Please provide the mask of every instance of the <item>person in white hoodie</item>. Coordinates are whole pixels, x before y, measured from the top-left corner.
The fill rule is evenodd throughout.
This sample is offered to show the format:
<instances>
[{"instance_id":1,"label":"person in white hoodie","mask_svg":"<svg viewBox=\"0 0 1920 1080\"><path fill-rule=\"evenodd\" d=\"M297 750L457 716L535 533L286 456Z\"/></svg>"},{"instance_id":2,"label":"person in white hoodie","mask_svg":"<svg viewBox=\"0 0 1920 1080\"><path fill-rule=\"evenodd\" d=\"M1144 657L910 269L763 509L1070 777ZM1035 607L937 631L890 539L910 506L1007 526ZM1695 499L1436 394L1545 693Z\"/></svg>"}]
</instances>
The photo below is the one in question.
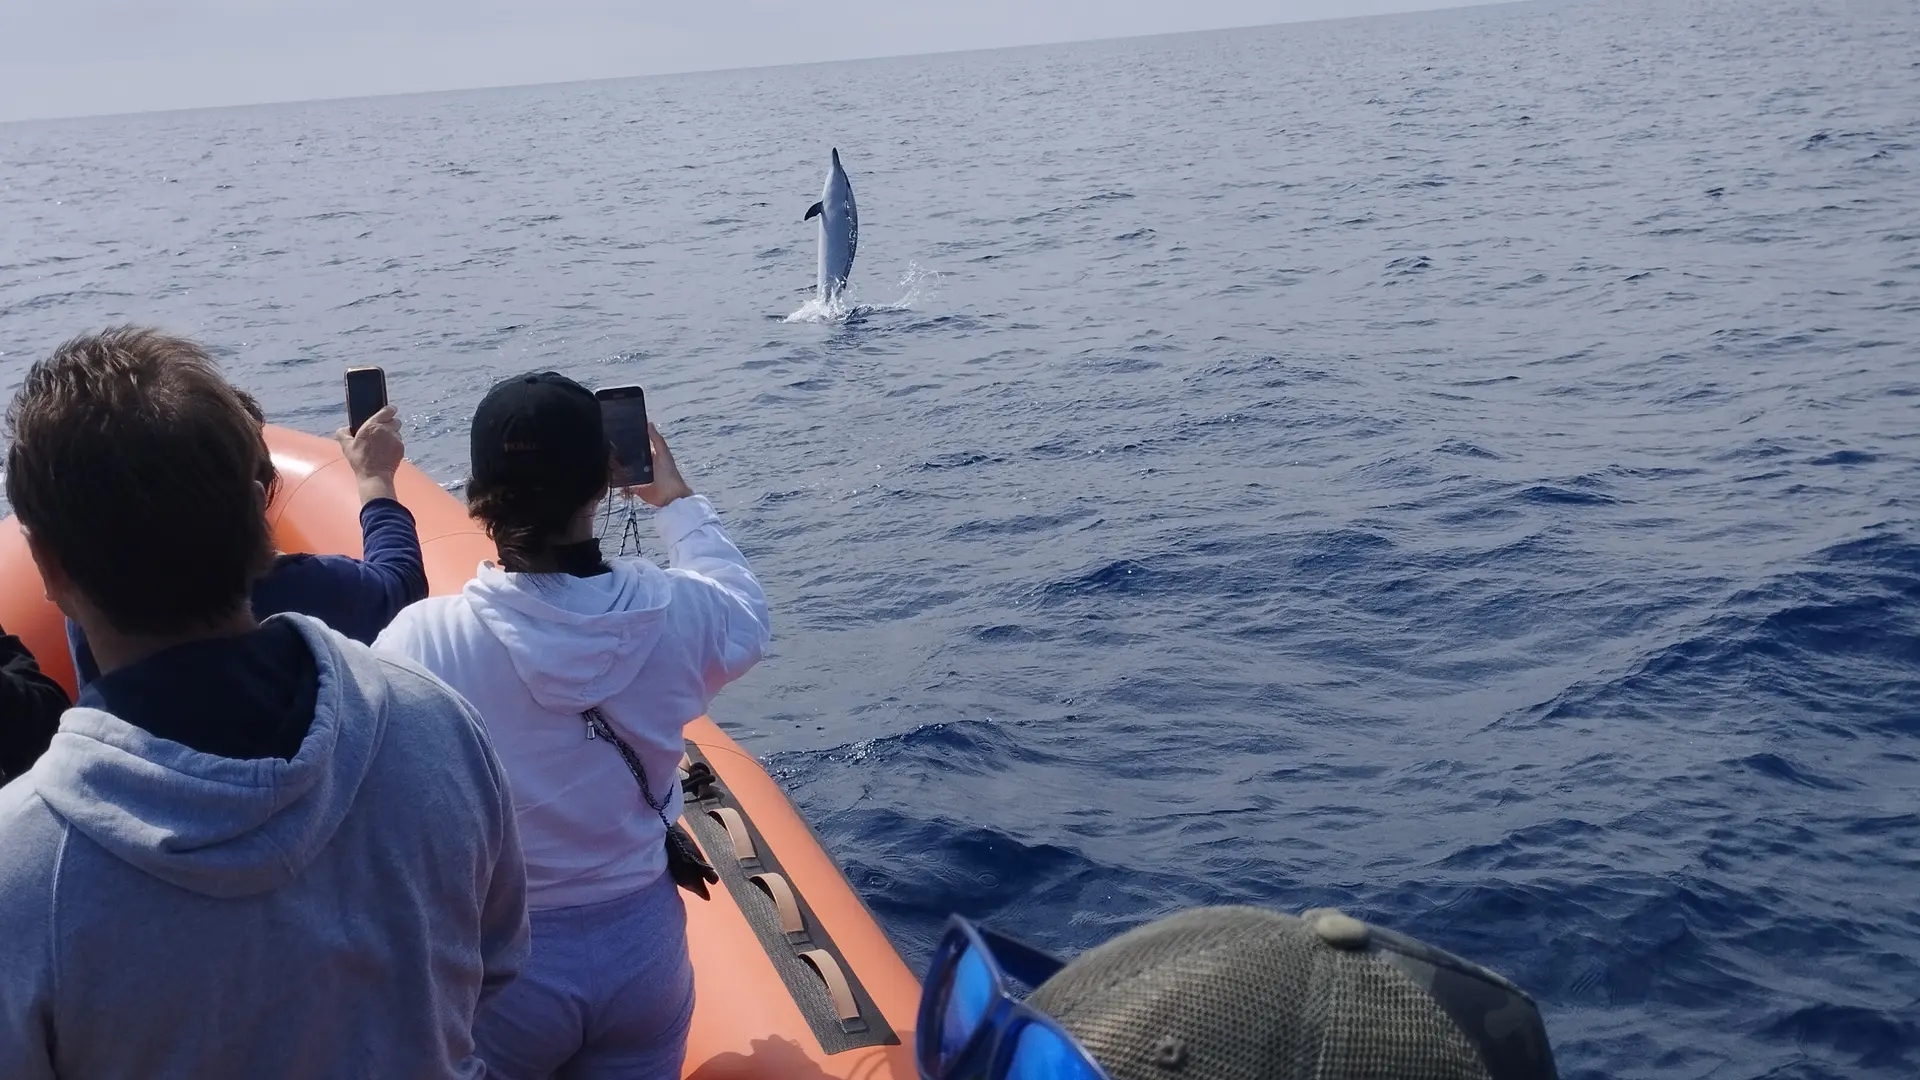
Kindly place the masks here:
<instances>
[{"instance_id":1,"label":"person in white hoodie","mask_svg":"<svg viewBox=\"0 0 1920 1080\"><path fill-rule=\"evenodd\" d=\"M694 1005L683 902L668 871L667 832L683 807L677 771L685 724L703 714L715 694L759 660L771 636L765 594L706 499L692 494L659 432L650 427L655 481L634 491L651 506L670 561L665 570L640 557L604 559L593 527L613 474L611 450L595 395L563 375L544 371L508 379L492 388L476 410L471 435L470 513L488 529L498 553L457 596L431 598L404 610L375 642L375 650L416 660L464 695L479 710L508 773L526 859L534 952L522 977L480 1014L474 1034L494 1075L508 1080L540 1080L556 1074L574 1079L676 1080Z\"/></svg>"},{"instance_id":2,"label":"person in white hoodie","mask_svg":"<svg viewBox=\"0 0 1920 1080\"><path fill-rule=\"evenodd\" d=\"M259 425L198 345L150 331L123 329L73 340L29 370L8 414L7 490L50 598L86 631L100 670L31 768L0 790L0 1076L8 1080L323 1080L348 1077L474 1080L486 1075L471 1034L477 1008L512 979L528 951L525 888L507 779L470 707L418 666L383 656L302 614L253 619L249 588L273 557L258 476L267 451Z\"/></svg>"}]
</instances>

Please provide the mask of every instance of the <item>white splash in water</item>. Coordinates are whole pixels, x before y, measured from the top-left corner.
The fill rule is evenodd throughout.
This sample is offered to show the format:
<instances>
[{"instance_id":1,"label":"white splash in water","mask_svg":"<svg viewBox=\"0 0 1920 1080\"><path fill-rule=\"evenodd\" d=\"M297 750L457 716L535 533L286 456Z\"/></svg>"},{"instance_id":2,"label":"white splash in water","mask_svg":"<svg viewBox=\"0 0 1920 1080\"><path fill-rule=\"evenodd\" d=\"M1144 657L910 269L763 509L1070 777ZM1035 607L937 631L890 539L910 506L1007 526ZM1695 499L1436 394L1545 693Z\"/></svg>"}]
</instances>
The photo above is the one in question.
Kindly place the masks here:
<instances>
[{"instance_id":1,"label":"white splash in water","mask_svg":"<svg viewBox=\"0 0 1920 1080\"><path fill-rule=\"evenodd\" d=\"M903 294L891 303L875 304L858 303L852 287L823 302L816 293L783 320L789 323L842 323L851 318L876 313L910 310L933 297L940 274L912 263L898 284Z\"/></svg>"},{"instance_id":2,"label":"white splash in water","mask_svg":"<svg viewBox=\"0 0 1920 1080\"><path fill-rule=\"evenodd\" d=\"M858 309L860 305L848 303L848 291L823 301L816 293L808 298L798 309L786 316L784 321L790 323L816 323L843 322Z\"/></svg>"}]
</instances>

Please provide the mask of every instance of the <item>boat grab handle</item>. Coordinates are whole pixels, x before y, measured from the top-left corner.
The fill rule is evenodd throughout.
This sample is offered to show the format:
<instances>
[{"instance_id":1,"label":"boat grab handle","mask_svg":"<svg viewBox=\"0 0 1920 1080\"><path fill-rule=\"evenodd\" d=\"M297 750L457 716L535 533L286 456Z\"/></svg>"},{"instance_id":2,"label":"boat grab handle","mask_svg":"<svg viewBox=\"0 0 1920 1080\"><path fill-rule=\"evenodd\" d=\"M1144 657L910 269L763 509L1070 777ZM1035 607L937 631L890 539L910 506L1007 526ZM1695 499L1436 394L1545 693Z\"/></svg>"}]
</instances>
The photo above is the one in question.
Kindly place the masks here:
<instances>
[{"instance_id":1,"label":"boat grab handle","mask_svg":"<svg viewBox=\"0 0 1920 1080\"><path fill-rule=\"evenodd\" d=\"M738 811L728 806L709 810L708 814L723 825L734 848L736 857L740 861L759 858L743 819Z\"/></svg>"},{"instance_id":2,"label":"boat grab handle","mask_svg":"<svg viewBox=\"0 0 1920 1080\"><path fill-rule=\"evenodd\" d=\"M752 874L748 878L762 889L774 903L780 918L782 931L788 934L804 934L806 930L805 922L792 888L782 874L771 872Z\"/></svg>"},{"instance_id":3,"label":"boat grab handle","mask_svg":"<svg viewBox=\"0 0 1920 1080\"><path fill-rule=\"evenodd\" d=\"M850 985L839 965L832 955L824 950L815 949L799 952L799 957L812 965L825 983L839 1019L844 1022L860 1019L860 1011Z\"/></svg>"}]
</instances>

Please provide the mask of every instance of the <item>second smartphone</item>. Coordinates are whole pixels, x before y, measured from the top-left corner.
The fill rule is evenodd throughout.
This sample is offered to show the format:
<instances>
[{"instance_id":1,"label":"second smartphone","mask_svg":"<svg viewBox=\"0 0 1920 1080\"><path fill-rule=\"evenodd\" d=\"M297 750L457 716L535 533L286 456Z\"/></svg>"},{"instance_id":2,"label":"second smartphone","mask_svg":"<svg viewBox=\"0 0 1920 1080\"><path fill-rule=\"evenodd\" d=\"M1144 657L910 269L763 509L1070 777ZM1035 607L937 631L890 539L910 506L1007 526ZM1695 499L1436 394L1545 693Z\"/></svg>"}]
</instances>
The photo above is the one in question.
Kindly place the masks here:
<instances>
[{"instance_id":1,"label":"second smartphone","mask_svg":"<svg viewBox=\"0 0 1920 1080\"><path fill-rule=\"evenodd\" d=\"M364 422L388 403L386 382L383 369L376 366L349 367L345 375L345 385L349 435L356 434Z\"/></svg>"},{"instance_id":2,"label":"second smartphone","mask_svg":"<svg viewBox=\"0 0 1920 1080\"><path fill-rule=\"evenodd\" d=\"M622 487L651 484L654 478L644 394L640 385L601 388L595 391L595 397L599 400L605 433L612 446L616 467L611 486Z\"/></svg>"}]
</instances>

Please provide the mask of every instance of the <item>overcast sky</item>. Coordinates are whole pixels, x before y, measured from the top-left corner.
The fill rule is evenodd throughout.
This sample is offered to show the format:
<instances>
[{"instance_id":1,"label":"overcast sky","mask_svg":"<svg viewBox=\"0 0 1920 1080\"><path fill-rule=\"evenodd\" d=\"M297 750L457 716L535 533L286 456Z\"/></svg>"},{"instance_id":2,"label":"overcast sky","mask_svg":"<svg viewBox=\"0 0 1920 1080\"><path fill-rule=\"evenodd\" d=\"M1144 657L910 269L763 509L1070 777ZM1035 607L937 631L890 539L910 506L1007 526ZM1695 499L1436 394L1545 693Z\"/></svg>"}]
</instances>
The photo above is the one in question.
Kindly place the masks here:
<instances>
[{"instance_id":1,"label":"overcast sky","mask_svg":"<svg viewBox=\"0 0 1920 1080\"><path fill-rule=\"evenodd\" d=\"M20 119L589 79L1140 35L1450 6L1471 0L758 0L0 0L0 121Z\"/></svg>"}]
</instances>

